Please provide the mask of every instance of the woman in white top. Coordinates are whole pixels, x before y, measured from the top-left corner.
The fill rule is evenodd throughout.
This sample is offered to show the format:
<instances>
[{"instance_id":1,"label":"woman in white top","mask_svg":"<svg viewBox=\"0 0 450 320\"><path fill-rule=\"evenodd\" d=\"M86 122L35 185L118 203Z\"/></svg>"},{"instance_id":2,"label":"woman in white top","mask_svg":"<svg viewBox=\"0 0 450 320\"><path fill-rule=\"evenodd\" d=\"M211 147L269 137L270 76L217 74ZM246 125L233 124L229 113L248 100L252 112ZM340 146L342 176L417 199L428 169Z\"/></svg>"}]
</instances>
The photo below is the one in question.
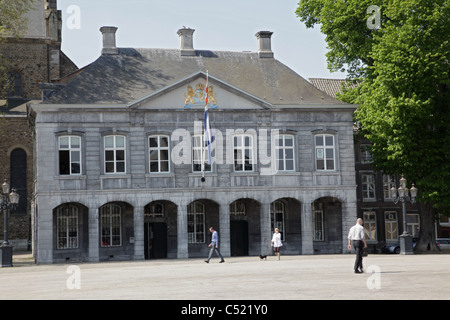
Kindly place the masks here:
<instances>
[{"instance_id":1,"label":"woman in white top","mask_svg":"<svg viewBox=\"0 0 450 320\"><path fill-rule=\"evenodd\" d=\"M272 243L273 249L275 253L278 258L279 261L280 259L280 247L282 246L281 235L278 228L275 228L275 231L273 235L271 243Z\"/></svg>"}]
</instances>

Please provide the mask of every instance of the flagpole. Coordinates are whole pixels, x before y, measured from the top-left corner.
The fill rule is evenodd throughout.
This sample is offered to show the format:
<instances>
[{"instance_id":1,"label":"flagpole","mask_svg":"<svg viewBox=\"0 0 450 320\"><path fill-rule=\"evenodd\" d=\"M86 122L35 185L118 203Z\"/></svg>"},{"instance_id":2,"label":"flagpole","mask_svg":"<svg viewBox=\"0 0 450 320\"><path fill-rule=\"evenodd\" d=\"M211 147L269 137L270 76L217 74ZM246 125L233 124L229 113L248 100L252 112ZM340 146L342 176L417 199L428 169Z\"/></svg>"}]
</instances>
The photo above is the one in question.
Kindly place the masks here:
<instances>
[{"instance_id":1,"label":"flagpole","mask_svg":"<svg viewBox=\"0 0 450 320\"><path fill-rule=\"evenodd\" d=\"M203 141L203 145L201 149L201 166L202 176L201 181L205 183L205 174L204 170L205 164L205 158L204 153L207 146L207 117L206 119L207 115L208 106L207 108L208 100L208 70L206 70L206 82L205 91L206 95L205 100L204 124Z\"/></svg>"}]
</instances>

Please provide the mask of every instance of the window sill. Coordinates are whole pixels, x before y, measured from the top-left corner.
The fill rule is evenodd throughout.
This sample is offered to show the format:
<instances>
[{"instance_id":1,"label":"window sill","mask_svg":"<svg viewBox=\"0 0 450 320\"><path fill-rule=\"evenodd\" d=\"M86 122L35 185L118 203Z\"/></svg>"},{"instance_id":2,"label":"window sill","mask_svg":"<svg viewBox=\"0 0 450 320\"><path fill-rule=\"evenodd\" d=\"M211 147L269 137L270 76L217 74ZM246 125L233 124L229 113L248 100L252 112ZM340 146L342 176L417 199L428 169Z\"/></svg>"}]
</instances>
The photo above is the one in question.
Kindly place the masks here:
<instances>
[{"instance_id":1,"label":"window sill","mask_svg":"<svg viewBox=\"0 0 450 320\"><path fill-rule=\"evenodd\" d=\"M54 180L86 180L87 178L87 176L85 175L56 175L58 176L54 176Z\"/></svg>"}]
</instances>

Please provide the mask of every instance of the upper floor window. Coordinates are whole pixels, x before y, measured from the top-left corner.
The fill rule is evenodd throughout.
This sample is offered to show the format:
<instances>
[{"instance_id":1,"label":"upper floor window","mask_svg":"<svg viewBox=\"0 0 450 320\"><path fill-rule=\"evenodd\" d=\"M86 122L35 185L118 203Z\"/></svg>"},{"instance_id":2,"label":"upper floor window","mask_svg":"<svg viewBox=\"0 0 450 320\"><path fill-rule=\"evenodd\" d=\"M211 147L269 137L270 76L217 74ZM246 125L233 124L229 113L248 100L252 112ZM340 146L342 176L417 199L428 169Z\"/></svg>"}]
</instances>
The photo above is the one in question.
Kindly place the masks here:
<instances>
[{"instance_id":1,"label":"upper floor window","mask_svg":"<svg viewBox=\"0 0 450 320\"><path fill-rule=\"evenodd\" d=\"M59 175L77 175L81 174L81 138L77 136L60 136L58 140L59 144Z\"/></svg>"},{"instance_id":2,"label":"upper floor window","mask_svg":"<svg viewBox=\"0 0 450 320\"><path fill-rule=\"evenodd\" d=\"M193 138L193 172L208 172L212 171L211 166L208 162L208 152L207 148L204 143L204 136L202 135L195 135Z\"/></svg>"},{"instance_id":3,"label":"upper floor window","mask_svg":"<svg viewBox=\"0 0 450 320\"><path fill-rule=\"evenodd\" d=\"M234 136L233 140L234 162L234 172L247 172L254 171L254 165L253 142L253 137L249 135L237 135L239 136Z\"/></svg>"},{"instance_id":4,"label":"upper floor window","mask_svg":"<svg viewBox=\"0 0 450 320\"><path fill-rule=\"evenodd\" d=\"M125 166L126 144L126 137L121 135L110 135L104 137L105 167L105 173L125 173Z\"/></svg>"},{"instance_id":5,"label":"upper floor window","mask_svg":"<svg viewBox=\"0 0 450 320\"><path fill-rule=\"evenodd\" d=\"M364 164L367 163L371 163L372 161L372 156L370 152L370 145L364 144L360 146L360 162Z\"/></svg>"},{"instance_id":6,"label":"upper floor window","mask_svg":"<svg viewBox=\"0 0 450 320\"><path fill-rule=\"evenodd\" d=\"M9 81L7 89L7 96L10 97L21 97L23 93L22 92L22 82L21 75L20 73L16 71L11 71L13 72L8 72L8 79Z\"/></svg>"},{"instance_id":7,"label":"upper floor window","mask_svg":"<svg viewBox=\"0 0 450 320\"><path fill-rule=\"evenodd\" d=\"M164 135L155 135L149 137L149 146L150 172L153 173L169 172L170 168L169 161L170 161L169 137Z\"/></svg>"},{"instance_id":8,"label":"upper floor window","mask_svg":"<svg viewBox=\"0 0 450 320\"><path fill-rule=\"evenodd\" d=\"M334 135L328 134L319 134L315 136L315 147L316 169L319 170L335 170L335 161L336 163L335 154L335 139Z\"/></svg>"},{"instance_id":9,"label":"upper floor window","mask_svg":"<svg viewBox=\"0 0 450 320\"><path fill-rule=\"evenodd\" d=\"M282 171L294 171L294 137L291 135L284 134L286 135L280 135L275 138L275 151L277 167L277 170Z\"/></svg>"},{"instance_id":10,"label":"upper floor window","mask_svg":"<svg viewBox=\"0 0 450 320\"><path fill-rule=\"evenodd\" d=\"M390 175L383 175L383 189L384 199L387 200L392 200L391 193L390 191L393 186L395 189L395 181L394 176Z\"/></svg>"},{"instance_id":11,"label":"upper floor window","mask_svg":"<svg viewBox=\"0 0 450 320\"><path fill-rule=\"evenodd\" d=\"M375 175L373 174L364 174L361 176L362 182L362 194L363 200L375 200Z\"/></svg>"}]
</instances>

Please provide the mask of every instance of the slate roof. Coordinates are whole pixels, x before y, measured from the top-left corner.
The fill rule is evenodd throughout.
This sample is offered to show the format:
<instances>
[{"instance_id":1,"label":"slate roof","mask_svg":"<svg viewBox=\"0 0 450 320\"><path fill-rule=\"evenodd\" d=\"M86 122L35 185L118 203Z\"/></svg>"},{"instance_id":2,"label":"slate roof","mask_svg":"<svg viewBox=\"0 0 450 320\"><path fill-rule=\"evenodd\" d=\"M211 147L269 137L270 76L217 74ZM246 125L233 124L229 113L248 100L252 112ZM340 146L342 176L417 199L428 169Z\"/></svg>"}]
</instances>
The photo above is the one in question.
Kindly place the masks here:
<instances>
[{"instance_id":1,"label":"slate roof","mask_svg":"<svg viewBox=\"0 0 450 320\"><path fill-rule=\"evenodd\" d=\"M239 52L196 50L196 56L180 56L180 50L174 49L149 49L119 48L118 55L102 55L95 61L86 67L63 89L51 96L45 103L56 104L125 104L139 99L173 84L196 73L208 71L210 75L274 105L286 106L301 105L342 105L345 104L319 90L306 80L285 65L273 58L259 58L256 52Z\"/></svg>"},{"instance_id":2,"label":"slate roof","mask_svg":"<svg viewBox=\"0 0 450 320\"><path fill-rule=\"evenodd\" d=\"M309 81L317 88L325 92L330 96L336 98L338 93L342 93L342 84L347 82L347 80L345 79L338 79L316 78L309 78ZM358 85L354 84L350 84L350 87L355 87Z\"/></svg>"}]
</instances>

